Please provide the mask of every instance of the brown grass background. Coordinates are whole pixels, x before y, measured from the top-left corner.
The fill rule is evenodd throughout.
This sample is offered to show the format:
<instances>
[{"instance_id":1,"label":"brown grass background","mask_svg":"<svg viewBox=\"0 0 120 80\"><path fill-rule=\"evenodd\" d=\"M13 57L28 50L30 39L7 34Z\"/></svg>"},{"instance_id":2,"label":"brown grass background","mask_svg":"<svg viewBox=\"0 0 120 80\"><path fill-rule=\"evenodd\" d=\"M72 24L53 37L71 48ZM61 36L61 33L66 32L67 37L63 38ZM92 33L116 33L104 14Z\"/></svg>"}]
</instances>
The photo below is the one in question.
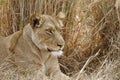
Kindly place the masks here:
<instances>
[{"instance_id":1,"label":"brown grass background","mask_svg":"<svg viewBox=\"0 0 120 80\"><path fill-rule=\"evenodd\" d=\"M29 18L32 13L47 14L55 16L58 12L62 11L66 14L66 18L64 22L65 27L64 25L63 35L64 39L65 39L66 45L64 49L64 56L60 57L59 60L62 72L70 76L74 76L72 80L76 80L80 79L81 80L119 80L120 78L120 0L0 0L0 35L3 36L7 36L19 30L23 29L24 25L25 25L29 22ZM89 57L90 58L96 54L97 53L99 54L93 58L89 62ZM88 60L88 65L84 66L86 65ZM78 79L75 78L77 77Z\"/></svg>"}]
</instances>

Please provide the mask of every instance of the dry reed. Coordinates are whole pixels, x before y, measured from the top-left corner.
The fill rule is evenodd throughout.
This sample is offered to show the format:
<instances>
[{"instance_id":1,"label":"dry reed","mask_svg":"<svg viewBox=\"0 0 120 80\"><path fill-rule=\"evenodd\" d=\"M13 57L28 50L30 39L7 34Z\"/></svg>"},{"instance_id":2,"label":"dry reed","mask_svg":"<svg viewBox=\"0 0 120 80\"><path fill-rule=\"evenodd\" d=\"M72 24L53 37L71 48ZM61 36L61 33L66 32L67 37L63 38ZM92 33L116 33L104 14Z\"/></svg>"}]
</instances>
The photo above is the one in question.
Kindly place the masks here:
<instances>
[{"instance_id":1,"label":"dry reed","mask_svg":"<svg viewBox=\"0 0 120 80\"><path fill-rule=\"evenodd\" d=\"M59 60L61 68L62 71L68 75L75 75L84 65L90 56L94 55L99 49L101 50L98 56L91 62L85 68L79 79L84 80L112 80L116 80L120 78L120 70L118 66L120 66L119 62L120 62L119 58L120 56L120 12L120 1L118 0L7 0L3 2L2 1L2 6L0 6L0 16L1 14L0 23L0 34L4 36L8 36L8 35L21 29L28 23L29 17L32 13L55 15L60 11L66 12L65 13L67 17L64 23L65 25L63 32L63 36L65 40L66 44L64 51L64 56L60 57ZM75 80L74 76L72 80ZM115 74L117 75L112 75Z\"/></svg>"}]
</instances>

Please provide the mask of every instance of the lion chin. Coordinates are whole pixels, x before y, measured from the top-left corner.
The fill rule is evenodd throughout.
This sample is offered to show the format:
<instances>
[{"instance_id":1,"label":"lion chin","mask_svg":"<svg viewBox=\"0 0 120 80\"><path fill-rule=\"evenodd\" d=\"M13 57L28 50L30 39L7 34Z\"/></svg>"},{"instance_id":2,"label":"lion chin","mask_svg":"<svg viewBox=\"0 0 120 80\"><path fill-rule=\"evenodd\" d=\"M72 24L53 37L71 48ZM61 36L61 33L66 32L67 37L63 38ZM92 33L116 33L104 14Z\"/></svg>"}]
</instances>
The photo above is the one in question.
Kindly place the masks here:
<instances>
[{"instance_id":1,"label":"lion chin","mask_svg":"<svg viewBox=\"0 0 120 80\"><path fill-rule=\"evenodd\" d=\"M59 50L57 51L53 51L50 53L54 56L58 57L62 56L63 52L64 51Z\"/></svg>"}]
</instances>

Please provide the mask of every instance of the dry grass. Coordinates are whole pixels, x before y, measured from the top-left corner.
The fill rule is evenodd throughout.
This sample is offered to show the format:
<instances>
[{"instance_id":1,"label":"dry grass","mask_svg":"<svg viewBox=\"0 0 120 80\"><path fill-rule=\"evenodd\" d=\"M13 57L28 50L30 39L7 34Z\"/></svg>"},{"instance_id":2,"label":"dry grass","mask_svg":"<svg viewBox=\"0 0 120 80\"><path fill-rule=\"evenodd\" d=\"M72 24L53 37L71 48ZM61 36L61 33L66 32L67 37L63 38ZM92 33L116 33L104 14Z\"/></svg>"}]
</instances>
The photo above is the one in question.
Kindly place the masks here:
<instances>
[{"instance_id":1,"label":"dry grass","mask_svg":"<svg viewBox=\"0 0 120 80\"><path fill-rule=\"evenodd\" d=\"M67 17L64 23L65 25L63 32L63 35L66 42L66 45L64 51L64 56L60 57L59 60L61 68L62 71L68 75L74 75L73 80L119 80L120 78L120 26L120 0L7 0L3 2L2 1L2 6L0 6L0 16L1 14L0 21L0 34L4 36L6 36L10 34L23 28L24 25L28 23L29 16L33 13L38 12L36 13L45 14L55 15L60 11L64 11L67 16ZM80 74L79 77L77 73L75 76L75 73L79 72L83 67L89 58L91 56L92 56L98 52L98 50L100 50L99 55L89 62L89 63ZM77 79L74 77L78 76Z\"/></svg>"}]
</instances>

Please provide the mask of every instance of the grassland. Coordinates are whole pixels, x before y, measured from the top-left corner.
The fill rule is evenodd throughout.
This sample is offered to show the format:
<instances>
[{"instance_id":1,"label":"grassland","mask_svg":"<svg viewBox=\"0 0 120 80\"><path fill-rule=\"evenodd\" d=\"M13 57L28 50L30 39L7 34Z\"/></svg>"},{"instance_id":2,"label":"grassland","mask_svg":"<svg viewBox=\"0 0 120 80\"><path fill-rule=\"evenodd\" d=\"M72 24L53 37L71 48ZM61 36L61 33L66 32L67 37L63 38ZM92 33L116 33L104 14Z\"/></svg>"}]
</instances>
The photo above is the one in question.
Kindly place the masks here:
<instances>
[{"instance_id":1,"label":"grassland","mask_svg":"<svg viewBox=\"0 0 120 80\"><path fill-rule=\"evenodd\" d=\"M0 10L0 34L3 36L7 36L19 30L23 29L24 25L28 23L29 17L32 13L37 12L35 13L43 14L56 15L59 11L63 11L66 15L66 18L64 22L65 26L64 27L63 34L66 44L64 51L64 56L60 57L59 60L62 72L63 72L71 77L71 79L76 80L119 80L120 78L120 0L6 0L3 2L1 2L3 0L0 0L0 5L1 3ZM30 76L29 74L29 77L34 76L40 72L36 72ZM9 73L14 74L14 70L8 70ZM36 80L35 77L33 78Z\"/></svg>"}]
</instances>

